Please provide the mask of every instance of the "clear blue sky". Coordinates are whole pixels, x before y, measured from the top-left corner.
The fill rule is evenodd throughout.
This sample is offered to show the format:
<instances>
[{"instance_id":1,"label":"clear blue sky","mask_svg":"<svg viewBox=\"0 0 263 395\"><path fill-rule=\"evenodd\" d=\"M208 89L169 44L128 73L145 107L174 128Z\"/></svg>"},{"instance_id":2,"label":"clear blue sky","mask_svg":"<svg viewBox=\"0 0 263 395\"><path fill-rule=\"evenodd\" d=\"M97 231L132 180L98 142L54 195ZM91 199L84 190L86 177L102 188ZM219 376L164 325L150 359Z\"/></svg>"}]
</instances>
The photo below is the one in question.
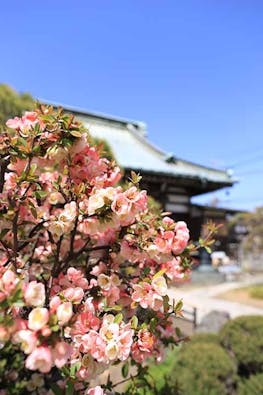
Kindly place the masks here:
<instances>
[{"instance_id":1,"label":"clear blue sky","mask_svg":"<svg viewBox=\"0 0 263 395\"><path fill-rule=\"evenodd\" d=\"M263 204L263 2L259 0L172 0L168 1L142 0L74 0L16 1L10 0L1 3L1 46L0 79L20 91L29 91L36 97L129 118L145 121L148 125L150 139L156 144L177 156L207 165L222 168L237 165L233 169L241 183L227 192L212 194L219 198L222 206L247 209ZM206 197L201 201L208 202L211 197Z\"/></svg>"}]
</instances>

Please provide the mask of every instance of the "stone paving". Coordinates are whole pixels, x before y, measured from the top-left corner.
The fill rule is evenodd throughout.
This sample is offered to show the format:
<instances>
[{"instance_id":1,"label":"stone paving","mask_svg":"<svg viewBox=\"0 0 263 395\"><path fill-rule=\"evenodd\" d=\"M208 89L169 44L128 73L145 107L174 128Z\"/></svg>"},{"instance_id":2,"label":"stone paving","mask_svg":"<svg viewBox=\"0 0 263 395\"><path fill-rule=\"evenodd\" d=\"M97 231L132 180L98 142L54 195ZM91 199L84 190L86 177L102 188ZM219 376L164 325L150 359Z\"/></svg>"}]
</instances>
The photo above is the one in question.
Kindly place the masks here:
<instances>
[{"instance_id":1,"label":"stone paving","mask_svg":"<svg viewBox=\"0 0 263 395\"><path fill-rule=\"evenodd\" d=\"M263 283L263 274L258 274L254 276L248 275L239 281L227 282L216 285L211 285L193 289L182 288L184 287L170 289L169 292L170 297L176 300L182 298L186 308L193 307L197 307L197 322L199 323L206 314L213 310L224 311L229 312L231 319L241 315L263 315L263 309L248 305L229 301L218 298L218 295L233 289L247 286L259 283Z\"/></svg>"}]
</instances>

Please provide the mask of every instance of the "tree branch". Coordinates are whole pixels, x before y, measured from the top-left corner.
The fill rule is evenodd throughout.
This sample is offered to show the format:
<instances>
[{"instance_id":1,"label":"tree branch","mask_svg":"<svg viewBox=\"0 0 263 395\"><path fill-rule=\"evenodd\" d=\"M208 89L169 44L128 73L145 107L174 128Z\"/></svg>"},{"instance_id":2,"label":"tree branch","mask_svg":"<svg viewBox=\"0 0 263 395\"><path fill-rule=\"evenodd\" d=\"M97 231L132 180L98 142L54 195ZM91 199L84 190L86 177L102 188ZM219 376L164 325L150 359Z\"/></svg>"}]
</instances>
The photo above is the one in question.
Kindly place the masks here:
<instances>
[{"instance_id":1,"label":"tree branch","mask_svg":"<svg viewBox=\"0 0 263 395\"><path fill-rule=\"evenodd\" d=\"M5 160L1 160L0 165L0 193L2 193L4 186L5 177L5 173L10 162L10 158L9 158Z\"/></svg>"}]
</instances>

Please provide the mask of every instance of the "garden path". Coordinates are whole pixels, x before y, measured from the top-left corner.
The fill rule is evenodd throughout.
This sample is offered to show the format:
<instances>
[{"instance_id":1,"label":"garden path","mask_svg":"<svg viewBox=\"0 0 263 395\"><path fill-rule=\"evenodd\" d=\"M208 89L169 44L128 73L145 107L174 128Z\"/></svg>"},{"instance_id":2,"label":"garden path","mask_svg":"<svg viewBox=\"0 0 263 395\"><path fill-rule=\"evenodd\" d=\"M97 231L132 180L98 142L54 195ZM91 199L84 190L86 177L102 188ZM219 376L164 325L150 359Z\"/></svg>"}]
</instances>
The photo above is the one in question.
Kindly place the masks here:
<instances>
[{"instance_id":1,"label":"garden path","mask_svg":"<svg viewBox=\"0 0 263 395\"><path fill-rule=\"evenodd\" d=\"M217 296L230 290L259 283L263 283L263 274L258 274L256 275L246 275L246 277L239 281L227 282L221 284L205 286L192 289L186 287L174 288L174 287L169 290L169 294L171 298L175 298L175 300L182 298L186 307L197 307L197 322L200 323L203 317L212 310L225 311L229 313L231 318L243 315L263 315L263 309L241 303L224 300Z\"/></svg>"}]
</instances>

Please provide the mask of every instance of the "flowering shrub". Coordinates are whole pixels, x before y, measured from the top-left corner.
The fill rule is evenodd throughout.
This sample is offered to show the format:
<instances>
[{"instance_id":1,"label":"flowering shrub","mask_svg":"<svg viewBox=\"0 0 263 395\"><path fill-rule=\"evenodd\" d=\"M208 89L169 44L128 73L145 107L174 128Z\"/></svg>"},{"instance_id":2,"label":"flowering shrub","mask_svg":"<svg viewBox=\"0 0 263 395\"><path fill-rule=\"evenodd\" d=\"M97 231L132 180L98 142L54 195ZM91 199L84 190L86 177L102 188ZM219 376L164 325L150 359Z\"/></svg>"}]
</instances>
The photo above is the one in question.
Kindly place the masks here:
<instances>
[{"instance_id":1,"label":"flowering shrub","mask_svg":"<svg viewBox=\"0 0 263 395\"><path fill-rule=\"evenodd\" d=\"M141 365L149 357L160 358L165 344L179 341L173 326L172 316L181 313L182 303L170 302L167 293L167 282L183 278L189 271L189 233L185 222L175 222L167 216L160 216L148 209L147 193L138 189L139 176L133 174L129 183L122 187L116 185L122 176L117 165L100 156L97 148L90 145L88 133L73 116L54 110L50 107L39 106L35 111L7 121L7 130L0 134L1 169L0 180L0 339L2 355L16 355L20 362L14 368L10 361L6 363L0 382L1 393L70 394L100 395L114 387L110 380L103 386L90 387L90 381L114 364L129 360L141 372ZM128 362L123 365L123 376L128 377ZM19 392L15 392L15 380L19 381Z\"/></svg>"}]
</instances>

